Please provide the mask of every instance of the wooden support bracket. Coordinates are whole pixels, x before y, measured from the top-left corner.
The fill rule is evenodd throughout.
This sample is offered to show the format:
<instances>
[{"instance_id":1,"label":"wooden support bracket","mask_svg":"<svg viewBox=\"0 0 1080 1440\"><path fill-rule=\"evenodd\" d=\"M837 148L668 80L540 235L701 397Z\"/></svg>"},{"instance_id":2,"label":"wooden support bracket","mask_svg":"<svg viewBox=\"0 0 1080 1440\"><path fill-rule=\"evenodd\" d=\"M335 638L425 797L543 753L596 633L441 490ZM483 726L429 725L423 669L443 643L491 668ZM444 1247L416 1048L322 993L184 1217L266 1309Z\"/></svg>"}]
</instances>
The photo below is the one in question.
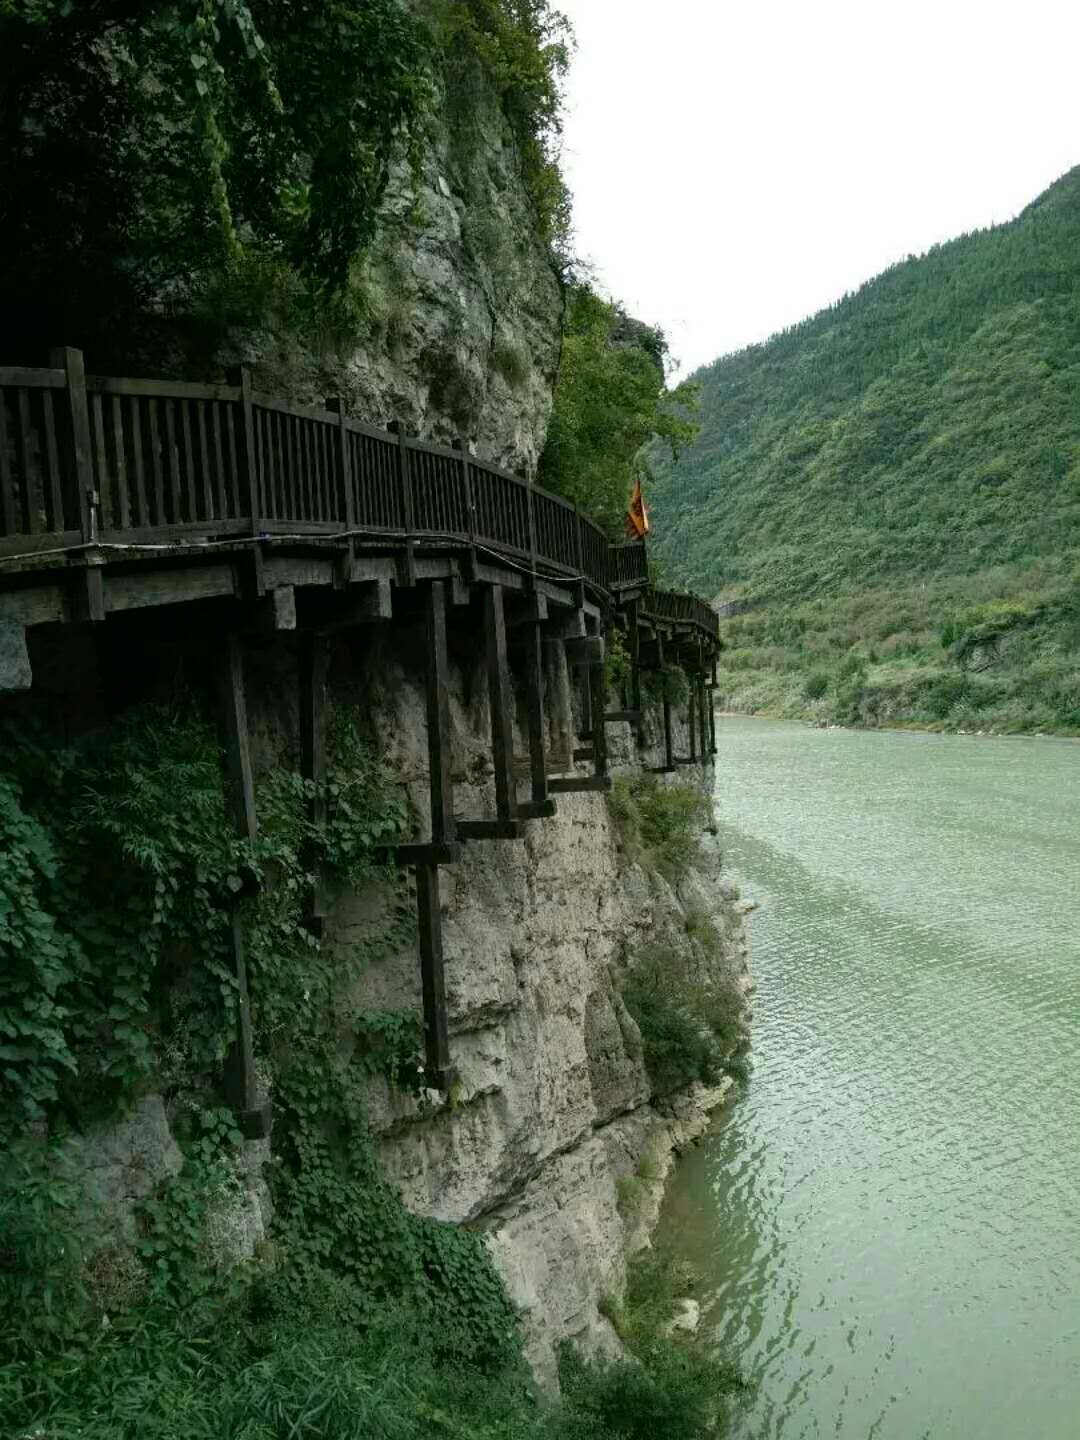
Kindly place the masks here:
<instances>
[{"instance_id":1,"label":"wooden support bracket","mask_svg":"<svg viewBox=\"0 0 1080 1440\"><path fill-rule=\"evenodd\" d=\"M392 583L386 578L352 584L345 592L329 590L317 591L304 597L299 612L299 620L302 627L312 627L328 632L393 619Z\"/></svg>"},{"instance_id":2,"label":"wooden support bracket","mask_svg":"<svg viewBox=\"0 0 1080 1440\"><path fill-rule=\"evenodd\" d=\"M475 820L456 818L456 832L462 840L490 840L494 839L517 840L524 838L524 829L517 817L513 819L485 819Z\"/></svg>"},{"instance_id":3,"label":"wooden support bracket","mask_svg":"<svg viewBox=\"0 0 1080 1440\"><path fill-rule=\"evenodd\" d=\"M519 820L523 820L553 818L557 813L557 806L555 801L551 798L540 801L522 802L518 804L517 815Z\"/></svg>"},{"instance_id":4,"label":"wooden support bracket","mask_svg":"<svg viewBox=\"0 0 1080 1440\"><path fill-rule=\"evenodd\" d=\"M537 597L536 621L528 627L526 646L526 696L530 767L531 799L534 806L547 804L548 794L544 712L545 708L545 692L543 666L543 653L540 622L540 602L543 597Z\"/></svg>"},{"instance_id":5,"label":"wooden support bracket","mask_svg":"<svg viewBox=\"0 0 1080 1440\"><path fill-rule=\"evenodd\" d=\"M436 865L454 864L460 862L464 852L464 845L457 840L443 843L417 842L405 842L398 844L379 845L374 847L375 851L387 857L399 866Z\"/></svg>"},{"instance_id":6,"label":"wooden support bracket","mask_svg":"<svg viewBox=\"0 0 1080 1440\"><path fill-rule=\"evenodd\" d=\"M606 793L612 789L612 779L609 775L595 776L568 778L553 778L548 780L548 787L552 794L560 794L580 792L597 792Z\"/></svg>"}]
</instances>

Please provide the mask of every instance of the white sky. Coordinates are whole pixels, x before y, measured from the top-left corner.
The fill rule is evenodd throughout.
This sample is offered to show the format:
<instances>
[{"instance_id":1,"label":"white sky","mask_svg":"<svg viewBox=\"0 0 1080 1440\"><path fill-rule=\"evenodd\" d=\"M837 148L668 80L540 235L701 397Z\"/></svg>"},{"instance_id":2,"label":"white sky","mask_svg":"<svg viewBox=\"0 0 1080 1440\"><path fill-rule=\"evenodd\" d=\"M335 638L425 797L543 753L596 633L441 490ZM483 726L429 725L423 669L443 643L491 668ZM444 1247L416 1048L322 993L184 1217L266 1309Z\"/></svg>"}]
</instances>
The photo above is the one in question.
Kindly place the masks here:
<instances>
[{"instance_id":1,"label":"white sky","mask_svg":"<svg viewBox=\"0 0 1080 1440\"><path fill-rule=\"evenodd\" d=\"M576 251L597 266L601 282L639 318L662 325L684 372L808 316L893 262L963 232L1011 218L1059 175L1080 161L1080 4L1075 0L904 0L737 0L554 0L575 25L578 47L569 81L564 163L575 201Z\"/></svg>"}]
</instances>

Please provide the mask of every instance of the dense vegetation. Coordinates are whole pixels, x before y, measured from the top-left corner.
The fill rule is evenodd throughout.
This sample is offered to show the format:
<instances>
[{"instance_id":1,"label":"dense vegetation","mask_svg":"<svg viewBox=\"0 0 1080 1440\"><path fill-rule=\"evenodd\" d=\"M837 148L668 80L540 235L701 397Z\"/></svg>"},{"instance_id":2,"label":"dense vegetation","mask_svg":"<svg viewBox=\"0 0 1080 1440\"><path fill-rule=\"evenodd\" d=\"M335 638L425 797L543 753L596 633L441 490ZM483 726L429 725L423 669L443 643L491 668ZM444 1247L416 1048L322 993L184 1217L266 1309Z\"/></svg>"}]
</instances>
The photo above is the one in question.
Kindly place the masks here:
<instances>
[{"instance_id":1,"label":"dense vegetation","mask_svg":"<svg viewBox=\"0 0 1080 1440\"><path fill-rule=\"evenodd\" d=\"M966 729L1080 731L1080 169L1067 174L1011 224L969 235L897 266L818 316L701 371L701 433L675 470L656 452L655 548L680 581L750 607L726 624L721 693L731 707L866 723L908 722Z\"/></svg>"},{"instance_id":2,"label":"dense vegetation","mask_svg":"<svg viewBox=\"0 0 1080 1440\"><path fill-rule=\"evenodd\" d=\"M743 1079L747 1073L744 999L735 985L716 972L723 947L715 923L705 911L691 905L685 912L685 932L636 947L628 956L621 986L623 1000L640 1033L643 1060L655 1094L663 1095L697 1081L714 1086L724 1074ZM619 830L624 852L647 871L676 884L700 858L700 835L711 818L711 801L694 786L663 783L657 776L647 773L616 777L609 804Z\"/></svg>"},{"instance_id":3,"label":"dense vegetation","mask_svg":"<svg viewBox=\"0 0 1080 1440\"><path fill-rule=\"evenodd\" d=\"M467 103L470 84L493 86L517 138L542 233L557 250L565 238L569 207L557 166L560 84L566 61L566 25L544 0L349 0L310 6L290 0L93 0L6 0L0 7L0 268L18 278L4 316L10 361L36 362L44 336L83 346L99 367L141 353L161 364L172 346L190 368L211 355L224 326L252 324L283 307L294 329L354 334L365 306L361 260L375 235L392 161L400 154L417 174L428 120L446 95Z\"/></svg>"},{"instance_id":4,"label":"dense vegetation","mask_svg":"<svg viewBox=\"0 0 1080 1440\"><path fill-rule=\"evenodd\" d=\"M254 847L238 841L227 822L215 734L193 700L141 707L76 748L56 749L22 726L4 732L0 755L0 1405L5 1434L70 1440L284 1440L288 1436L553 1440L620 1440L667 1421L688 1437L708 1434L735 1380L726 1366L662 1336L663 1304L650 1302L656 1324L635 1329L638 1362L595 1364L565 1355L563 1404L540 1407L529 1383L515 1317L479 1233L411 1215L379 1171L363 1100L373 1072L425 1103L418 1016L344 1004L368 961L411 937L414 911L402 875L381 865L377 848L407 825L405 797L348 717L333 717L325 827L306 820L310 790L287 753L259 777L260 836ZM127 1106L149 1086L162 1092L184 1156L183 1170L143 1204L135 1248L100 1239L94 1199L64 1149L73 1122ZM243 904L258 1068L275 1101L272 1239L250 1259L236 1265L224 1219L243 1173L239 1137L220 1090L222 1063L233 1031L236 992L227 949L229 905ZM326 946L304 925L303 902L316 863L329 884L379 887L384 921L353 949Z\"/></svg>"},{"instance_id":5,"label":"dense vegetation","mask_svg":"<svg viewBox=\"0 0 1080 1440\"><path fill-rule=\"evenodd\" d=\"M577 281L568 285L562 356L553 399L553 407L538 478L543 486L565 496L606 528L612 539L621 539L635 471L645 466L642 448L653 435L665 442L673 459L697 431L689 413L695 404L695 388L685 383L669 394L667 387L668 346L662 331L631 318L616 304L601 297L587 282Z\"/></svg>"}]
</instances>

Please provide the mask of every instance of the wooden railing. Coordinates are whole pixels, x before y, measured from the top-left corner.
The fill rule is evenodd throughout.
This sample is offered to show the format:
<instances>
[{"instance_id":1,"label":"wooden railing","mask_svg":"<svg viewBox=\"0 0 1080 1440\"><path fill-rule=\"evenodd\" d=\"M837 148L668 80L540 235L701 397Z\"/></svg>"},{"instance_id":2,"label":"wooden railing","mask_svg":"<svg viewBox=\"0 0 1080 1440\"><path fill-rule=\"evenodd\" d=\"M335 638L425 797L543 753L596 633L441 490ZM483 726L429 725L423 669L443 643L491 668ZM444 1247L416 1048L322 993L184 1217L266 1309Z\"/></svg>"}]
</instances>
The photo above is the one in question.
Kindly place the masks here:
<instances>
[{"instance_id":1,"label":"wooden railing","mask_svg":"<svg viewBox=\"0 0 1080 1440\"><path fill-rule=\"evenodd\" d=\"M694 596L648 588L645 545L637 540L610 546L603 531L564 499L457 449L370 427L335 410L302 407L251 390L245 372L235 386L84 376L79 351L56 352L56 366L46 369L0 369L0 558L92 544L149 544L263 535L354 535L386 540L439 537L488 548L523 565L561 577L582 577L603 591L644 590L644 611L662 621L695 623L711 636L718 635L718 619L708 604Z\"/></svg>"},{"instance_id":2,"label":"wooden railing","mask_svg":"<svg viewBox=\"0 0 1080 1440\"><path fill-rule=\"evenodd\" d=\"M89 543L142 543L282 534L369 534L374 537L446 537L485 547L556 575L582 577L604 590L646 582L644 546L610 546L602 530L566 501L466 452L371 427L333 410L302 407L251 391L245 374L235 386L84 376L78 351L57 352L54 369L0 369L0 557Z\"/></svg>"},{"instance_id":3,"label":"wooden railing","mask_svg":"<svg viewBox=\"0 0 1080 1440\"><path fill-rule=\"evenodd\" d=\"M645 613L661 621L691 623L697 625L708 635L715 638L719 636L719 620L717 614L707 602L692 594L650 588L645 592L642 603Z\"/></svg>"}]
</instances>

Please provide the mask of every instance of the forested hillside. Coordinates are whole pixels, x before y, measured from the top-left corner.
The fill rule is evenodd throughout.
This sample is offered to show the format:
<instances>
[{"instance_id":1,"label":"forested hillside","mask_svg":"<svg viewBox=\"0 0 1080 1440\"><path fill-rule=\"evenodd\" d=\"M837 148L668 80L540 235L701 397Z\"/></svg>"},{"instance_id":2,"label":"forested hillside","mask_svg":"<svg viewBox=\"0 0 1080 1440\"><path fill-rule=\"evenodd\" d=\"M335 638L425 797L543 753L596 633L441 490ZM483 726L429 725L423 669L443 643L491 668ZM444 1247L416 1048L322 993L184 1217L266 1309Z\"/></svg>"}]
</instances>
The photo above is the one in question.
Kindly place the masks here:
<instances>
[{"instance_id":1,"label":"forested hillside","mask_svg":"<svg viewBox=\"0 0 1080 1440\"><path fill-rule=\"evenodd\" d=\"M1080 174L1077 167L1007 225L966 236L895 267L811 320L699 372L702 430L677 465L658 450L652 458L655 550L675 578L748 607L725 625L728 647L722 692L731 707L875 723L906 721L968 729L1080 730Z\"/></svg>"}]
</instances>

